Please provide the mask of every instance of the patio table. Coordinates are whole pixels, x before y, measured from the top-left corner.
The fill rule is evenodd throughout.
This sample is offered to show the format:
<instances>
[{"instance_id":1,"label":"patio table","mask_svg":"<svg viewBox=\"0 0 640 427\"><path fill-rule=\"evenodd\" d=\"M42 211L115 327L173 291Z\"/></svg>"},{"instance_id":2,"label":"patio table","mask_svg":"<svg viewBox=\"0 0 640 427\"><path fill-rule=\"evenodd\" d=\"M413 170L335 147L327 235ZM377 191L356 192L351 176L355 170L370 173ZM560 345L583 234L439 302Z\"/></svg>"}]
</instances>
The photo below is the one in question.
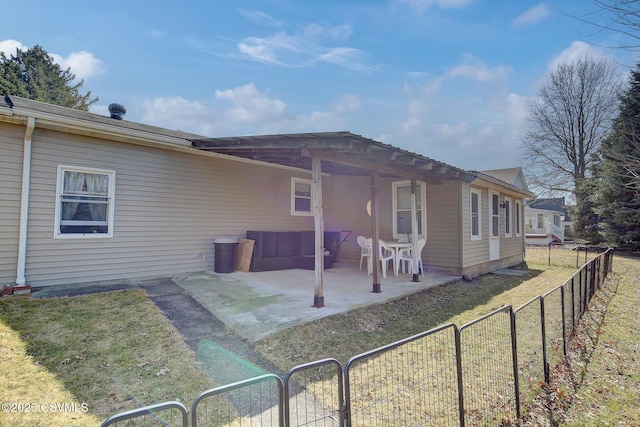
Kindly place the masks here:
<instances>
[{"instance_id":1,"label":"patio table","mask_svg":"<svg viewBox=\"0 0 640 427\"><path fill-rule=\"evenodd\" d=\"M389 248L393 249L394 253L394 259L393 257L394 265L394 274L397 278L399 269L399 256L401 249L412 248L414 244L407 242L385 242Z\"/></svg>"}]
</instances>

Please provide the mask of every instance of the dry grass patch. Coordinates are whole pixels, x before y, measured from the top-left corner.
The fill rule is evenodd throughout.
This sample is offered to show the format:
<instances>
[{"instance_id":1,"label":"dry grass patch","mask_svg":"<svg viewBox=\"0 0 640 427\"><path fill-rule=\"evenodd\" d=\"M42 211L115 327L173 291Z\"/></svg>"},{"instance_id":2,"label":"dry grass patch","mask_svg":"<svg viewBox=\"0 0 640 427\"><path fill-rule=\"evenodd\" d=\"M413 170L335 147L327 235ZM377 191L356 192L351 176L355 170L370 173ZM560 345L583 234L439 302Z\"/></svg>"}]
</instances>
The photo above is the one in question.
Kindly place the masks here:
<instances>
[{"instance_id":1,"label":"dry grass patch","mask_svg":"<svg viewBox=\"0 0 640 427\"><path fill-rule=\"evenodd\" d=\"M604 287L596 293L588 311L583 317L570 344L568 357L552 371L551 382L525 415L523 425L540 426L640 426L640 357L640 336L634 332L638 330L637 308L640 302L640 259L617 254L613 262L613 271Z\"/></svg>"},{"instance_id":2,"label":"dry grass patch","mask_svg":"<svg viewBox=\"0 0 640 427\"><path fill-rule=\"evenodd\" d=\"M189 405L195 396L213 385L199 368L194 354L171 324L146 297L143 291L121 291L68 298L36 299L16 297L0 298L0 323L2 328L3 352L9 352L0 359L4 380L0 384L0 394L4 401L34 402L38 405L52 401L84 403L88 409L86 420L72 420L67 424L94 425L96 421L129 409L170 400L177 400ZM14 414L0 413L0 425L64 425L51 420L50 415L38 411L31 414ZM61 394L49 394L47 390L59 390Z\"/></svg>"},{"instance_id":3,"label":"dry grass patch","mask_svg":"<svg viewBox=\"0 0 640 427\"><path fill-rule=\"evenodd\" d=\"M528 248L526 261L516 268L529 270L524 276L514 276L487 274L468 282L461 281L426 290L391 301L372 306L362 307L347 313L334 315L275 333L256 343L256 349L268 360L284 371L288 370L297 365L329 357L335 358L344 363L353 356L451 322L460 326L505 305L519 306L532 298L545 293L562 284L574 273L576 252L569 250L554 249L552 253L552 266L548 265L548 253L547 249Z\"/></svg>"},{"instance_id":4,"label":"dry grass patch","mask_svg":"<svg viewBox=\"0 0 640 427\"><path fill-rule=\"evenodd\" d=\"M516 267L528 271L522 276L487 274L468 282L461 281L430 289L378 305L364 307L285 330L268 337L257 343L257 349L270 361L285 371L296 365L330 357L346 363L351 357L450 323L461 326L507 305L515 308L562 285L575 271L575 251L555 249L550 266L547 249L530 248L527 253L526 262ZM447 424L457 419L457 400L453 350L454 340L450 330L422 337L356 363L350 368L351 417L358 424L366 425L381 420L409 425L424 423ZM463 359L467 361L465 378L473 380L477 377L475 367L494 376L488 379L484 373L481 380L491 380L492 386L483 383L465 385L475 393L468 396L480 409L492 405L491 410L473 410L469 417L481 425L498 417L508 419L515 415L510 397L512 392L510 360L496 360L490 355L504 355L510 353L509 320L503 315L497 322L499 331L479 338L471 332L471 341L466 341ZM315 397L329 407L336 380L332 374L312 386L319 394ZM504 396L504 402L495 402L495 395ZM305 380L312 382L311 376L318 374L310 372ZM542 377L542 362L536 367ZM539 309L534 314L539 318Z\"/></svg>"}]
</instances>

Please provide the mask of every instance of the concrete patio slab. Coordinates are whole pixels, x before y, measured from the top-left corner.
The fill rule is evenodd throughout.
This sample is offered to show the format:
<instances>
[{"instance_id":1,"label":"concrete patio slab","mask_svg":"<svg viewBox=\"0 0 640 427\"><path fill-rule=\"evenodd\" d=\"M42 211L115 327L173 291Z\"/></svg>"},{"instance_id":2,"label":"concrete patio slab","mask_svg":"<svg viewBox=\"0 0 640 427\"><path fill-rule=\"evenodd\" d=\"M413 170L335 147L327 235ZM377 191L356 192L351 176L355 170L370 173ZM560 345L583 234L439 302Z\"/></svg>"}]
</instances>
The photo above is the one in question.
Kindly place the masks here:
<instances>
[{"instance_id":1,"label":"concrete patio slab","mask_svg":"<svg viewBox=\"0 0 640 427\"><path fill-rule=\"evenodd\" d=\"M324 296L325 308L313 308L315 281L314 271L298 269L266 272L236 272L222 274L207 272L174 277L173 281L180 286L192 297L237 334L250 342L254 342L272 333L297 325L335 314L346 312L361 306L377 304L425 289L458 280L460 277L439 273L425 273L418 282L412 282L412 274L400 274L398 278L391 274L381 280L381 293L373 293L373 276L368 276L366 271L358 271L357 267L349 263L337 263L334 268L324 271Z\"/></svg>"},{"instance_id":2,"label":"concrete patio slab","mask_svg":"<svg viewBox=\"0 0 640 427\"><path fill-rule=\"evenodd\" d=\"M393 274L381 279L381 293L373 293L373 278L350 263L336 263L334 268L324 271L324 288L325 308L314 308L315 271L297 269L255 273L235 272L223 274L207 272L180 275L170 278L151 279L133 283L59 285L35 289L31 298L72 297L78 295L122 290L143 289L149 298L167 317L184 337L208 376L217 384L228 384L269 372L284 375L254 351L251 344L268 335L290 327L363 306L374 305L425 289L458 280L457 276L435 273L425 273L418 282L412 282L412 275L406 273L394 278Z\"/></svg>"}]
</instances>

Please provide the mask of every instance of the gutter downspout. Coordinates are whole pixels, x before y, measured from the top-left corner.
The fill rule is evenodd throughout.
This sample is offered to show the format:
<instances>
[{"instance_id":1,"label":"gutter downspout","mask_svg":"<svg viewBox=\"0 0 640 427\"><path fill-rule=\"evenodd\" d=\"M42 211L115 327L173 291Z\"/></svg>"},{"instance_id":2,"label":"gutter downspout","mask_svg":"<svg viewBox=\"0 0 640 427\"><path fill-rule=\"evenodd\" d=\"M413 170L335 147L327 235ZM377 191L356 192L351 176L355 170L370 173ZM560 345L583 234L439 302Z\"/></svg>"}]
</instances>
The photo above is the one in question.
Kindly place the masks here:
<instances>
[{"instance_id":1,"label":"gutter downspout","mask_svg":"<svg viewBox=\"0 0 640 427\"><path fill-rule=\"evenodd\" d=\"M16 285L25 285L26 281L25 275L27 242L28 210L30 189L30 178L32 146L32 135L35 128L35 118L28 116L24 141L23 164L20 217L19 230L18 255L16 281Z\"/></svg>"}]
</instances>

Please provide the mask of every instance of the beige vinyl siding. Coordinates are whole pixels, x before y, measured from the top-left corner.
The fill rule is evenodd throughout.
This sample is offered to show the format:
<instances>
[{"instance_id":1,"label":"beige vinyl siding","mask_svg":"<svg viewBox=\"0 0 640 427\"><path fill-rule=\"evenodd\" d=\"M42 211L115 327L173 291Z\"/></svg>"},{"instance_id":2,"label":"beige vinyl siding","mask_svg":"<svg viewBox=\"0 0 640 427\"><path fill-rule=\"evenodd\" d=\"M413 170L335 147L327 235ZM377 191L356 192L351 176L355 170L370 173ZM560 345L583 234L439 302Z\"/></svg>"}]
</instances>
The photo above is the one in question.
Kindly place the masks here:
<instances>
[{"instance_id":1,"label":"beige vinyl siding","mask_svg":"<svg viewBox=\"0 0 640 427\"><path fill-rule=\"evenodd\" d=\"M339 259L348 260L359 260L360 250L356 240L358 235L372 237L372 218L368 214L366 209L367 203L371 198L371 181L369 176L362 177L354 176L332 176L325 179L327 184L325 193L329 196L324 210L325 230L330 231L351 231L350 237L341 245ZM392 200L392 183L400 179L394 180L389 178L379 177L378 182L378 227L380 240L393 240L392 219L393 215Z\"/></svg>"},{"instance_id":2,"label":"beige vinyl siding","mask_svg":"<svg viewBox=\"0 0 640 427\"><path fill-rule=\"evenodd\" d=\"M325 192L325 203L324 218L326 231L345 231L342 236L343 238L347 235L346 231L352 232L340 248L338 261L359 260L360 256L360 249L356 240L358 235L371 237L372 221L366 210L367 203L370 199L370 177L329 176L324 178Z\"/></svg>"},{"instance_id":3,"label":"beige vinyl siding","mask_svg":"<svg viewBox=\"0 0 640 427\"><path fill-rule=\"evenodd\" d=\"M427 244L422 253L426 266L448 270L460 268L460 236L459 193L460 183L456 181L448 181L438 184L426 181ZM370 177L329 177L331 198L330 205L325 211L325 230L347 230L352 232L349 238L340 248L340 259L359 260L360 250L356 240L357 235L372 236L371 218L366 211L366 205L370 198ZM392 219L393 214L392 203L392 183L401 179L382 178L378 179L378 217L379 237L384 240L393 240Z\"/></svg>"},{"instance_id":4,"label":"beige vinyl siding","mask_svg":"<svg viewBox=\"0 0 640 427\"><path fill-rule=\"evenodd\" d=\"M516 201L519 200L522 206L522 202L518 195L506 194L501 196L501 203L507 196L511 201L511 212L510 216L511 228L511 237L505 237L505 227L504 223L505 219L505 214L504 209L501 209L501 219L502 223L501 230L501 257L510 257L520 255L522 255L524 250L524 235L516 236L516 214L515 216ZM522 229L522 207L520 211L521 225Z\"/></svg>"},{"instance_id":5,"label":"beige vinyl siding","mask_svg":"<svg viewBox=\"0 0 640 427\"><path fill-rule=\"evenodd\" d=\"M244 237L247 230L313 230L313 217L294 217L290 215L291 171L212 157L113 142L35 129L34 136L32 185L27 258L27 281L33 285L122 280L198 271L213 268L214 254L213 239L217 236ZM116 172L114 235L113 239L54 239L54 212L57 168L59 164L112 170ZM202 254L208 259L208 265L196 254ZM299 177L308 178L308 174L300 173Z\"/></svg>"},{"instance_id":6,"label":"beige vinyl siding","mask_svg":"<svg viewBox=\"0 0 640 427\"><path fill-rule=\"evenodd\" d=\"M505 237L505 212L503 208L500 209L500 223L499 227L500 245L500 259L506 259L523 254L524 241L523 236L516 236L515 231L515 204L516 200L520 200L522 205L522 196L512 192L505 192L504 188L489 184L486 187L484 182L480 181L476 185L472 185L465 184L462 194L463 227L463 250L464 256L463 265L465 268L479 265L489 262L489 189L499 193L499 203L503 203L506 197L511 199L511 237ZM470 240L470 204L469 200L471 187L481 191L482 240ZM520 214L522 219L522 209Z\"/></svg>"},{"instance_id":7,"label":"beige vinyl siding","mask_svg":"<svg viewBox=\"0 0 640 427\"><path fill-rule=\"evenodd\" d=\"M462 265L466 267L488 262L489 258L489 194L487 189L464 184L461 196L461 204L463 221L462 222L462 242L464 255ZM470 189L473 188L480 191L480 217L481 240L471 240L471 232Z\"/></svg>"},{"instance_id":8,"label":"beige vinyl siding","mask_svg":"<svg viewBox=\"0 0 640 427\"><path fill-rule=\"evenodd\" d=\"M16 279L16 273L18 253L19 226L20 214L23 148L23 144L26 128L14 125L0 123L0 236L0 283L14 283Z\"/></svg>"},{"instance_id":9,"label":"beige vinyl siding","mask_svg":"<svg viewBox=\"0 0 640 427\"><path fill-rule=\"evenodd\" d=\"M450 180L439 184L427 183L426 193L427 205L427 242L422 255L427 267L450 269L456 269L460 267L461 261L460 245L461 239L461 220L459 203L461 182Z\"/></svg>"}]
</instances>

